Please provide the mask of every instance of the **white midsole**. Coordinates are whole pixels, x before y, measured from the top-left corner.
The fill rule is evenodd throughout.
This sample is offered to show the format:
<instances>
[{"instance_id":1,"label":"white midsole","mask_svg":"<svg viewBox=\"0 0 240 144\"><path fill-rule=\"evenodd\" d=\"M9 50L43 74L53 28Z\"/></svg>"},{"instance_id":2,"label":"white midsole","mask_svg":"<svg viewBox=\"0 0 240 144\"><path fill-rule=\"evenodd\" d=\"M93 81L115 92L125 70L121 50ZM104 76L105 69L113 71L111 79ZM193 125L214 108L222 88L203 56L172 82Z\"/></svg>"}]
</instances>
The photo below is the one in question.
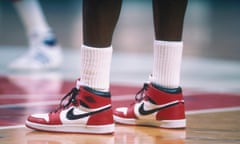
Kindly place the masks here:
<instances>
[{"instance_id":1,"label":"white midsole","mask_svg":"<svg viewBox=\"0 0 240 144\"><path fill-rule=\"evenodd\" d=\"M157 120L141 119L132 119L122 118L115 115L114 114L114 118L115 122L124 124L135 125L140 125L153 126L165 128L182 128L186 127L186 119L172 120Z\"/></svg>"},{"instance_id":2,"label":"white midsole","mask_svg":"<svg viewBox=\"0 0 240 144\"><path fill-rule=\"evenodd\" d=\"M113 133L114 131L115 124L99 125L90 125L70 124L52 125L47 125L43 124L35 123L28 121L25 122L26 126L27 126L34 129L46 131L60 132L64 132L81 133L93 133L98 134L109 133Z\"/></svg>"}]
</instances>

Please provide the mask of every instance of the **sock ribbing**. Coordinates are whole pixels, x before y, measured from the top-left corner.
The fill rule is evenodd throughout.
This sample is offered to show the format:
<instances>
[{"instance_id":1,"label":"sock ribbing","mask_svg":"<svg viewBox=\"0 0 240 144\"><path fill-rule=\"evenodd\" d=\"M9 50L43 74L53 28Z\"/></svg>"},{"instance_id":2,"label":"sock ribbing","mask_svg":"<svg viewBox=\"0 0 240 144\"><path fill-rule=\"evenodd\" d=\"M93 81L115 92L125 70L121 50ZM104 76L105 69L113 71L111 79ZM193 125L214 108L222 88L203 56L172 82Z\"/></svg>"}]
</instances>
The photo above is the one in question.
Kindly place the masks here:
<instances>
[{"instance_id":1,"label":"sock ribbing","mask_svg":"<svg viewBox=\"0 0 240 144\"><path fill-rule=\"evenodd\" d=\"M180 80L180 75L182 56L183 42L181 41L177 42L179 41L163 41L155 40L154 43L154 57L152 75L150 79L151 82L158 84L164 87L171 88L175 88L179 86Z\"/></svg>"},{"instance_id":2,"label":"sock ribbing","mask_svg":"<svg viewBox=\"0 0 240 144\"><path fill-rule=\"evenodd\" d=\"M112 55L112 47L102 48L97 48L89 47L85 45L82 45L81 52L81 63L80 68L81 68L80 72L81 82L82 84L90 87L94 89L103 91L107 91L109 90L110 80L110 70Z\"/></svg>"}]
</instances>

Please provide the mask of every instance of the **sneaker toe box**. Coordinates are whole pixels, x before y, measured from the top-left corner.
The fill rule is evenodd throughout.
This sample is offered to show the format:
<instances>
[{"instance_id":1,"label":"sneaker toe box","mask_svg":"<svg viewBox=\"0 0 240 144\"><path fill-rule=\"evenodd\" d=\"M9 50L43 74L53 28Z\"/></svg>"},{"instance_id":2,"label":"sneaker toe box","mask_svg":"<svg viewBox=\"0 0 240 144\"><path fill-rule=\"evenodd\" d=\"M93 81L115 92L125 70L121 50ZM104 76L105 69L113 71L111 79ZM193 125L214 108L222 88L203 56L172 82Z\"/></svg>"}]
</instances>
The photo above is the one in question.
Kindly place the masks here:
<instances>
[{"instance_id":1,"label":"sneaker toe box","mask_svg":"<svg viewBox=\"0 0 240 144\"><path fill-rule=\"evenodd\" d=\"M49 118L48 114L33 114L35 115L31 115L28 117L28 121L35 123L44 124L48 124L49 122Z\"/></svg>"},{"instance_id":2,"label":"sneaker toe box","mask_svg":"<svg viewBox=\"0 0 240 144\"><path fill-rule=\"evenodd\" d=\"M125 107L122 107L115 109L114 114L116 116L124 118L136 118L136 116L135 116L133 107L128 107L130 108Z\"/></svg>"}]
</instances>

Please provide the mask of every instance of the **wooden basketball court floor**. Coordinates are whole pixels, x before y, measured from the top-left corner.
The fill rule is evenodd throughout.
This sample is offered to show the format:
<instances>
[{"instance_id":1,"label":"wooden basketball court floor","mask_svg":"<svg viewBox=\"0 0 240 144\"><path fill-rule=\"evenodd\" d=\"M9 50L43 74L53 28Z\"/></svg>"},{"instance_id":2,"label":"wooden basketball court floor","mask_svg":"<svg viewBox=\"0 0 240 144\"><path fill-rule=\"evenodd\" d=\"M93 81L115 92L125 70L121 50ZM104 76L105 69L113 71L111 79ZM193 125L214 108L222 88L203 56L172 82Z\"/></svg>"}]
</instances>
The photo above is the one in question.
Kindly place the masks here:
<instances>
[{"instance_id":1,"label":"wooden basketball court floor","mask_svg":"<svg viewBox=\"0 0 240 144\"><path fill-rule=\"evenodd\" d=\"M76 64L79 58L77 52L66 51L65 60L63 65L59 70L43 71L20 71L13 71L6 68L7 63L11 61L17 54L9 52L15 49L2 48L0 54L1 58L0 67L0 142L2 144L240 144L240 73L239 62L233 61L226 61L206 59L195 59L187 58L183 60L182 77L182 85L184 92L184 98L186 103L187 125L187 129L167 129L139 126L129 126L116 124L115 133L111 135L98 135L76 134L54 133L36 131L29 129L24 126L24 122L27 116L31 113L47 112L53 109L59 103L59 99L74 86L74 81L78 76L79 68ZM126 106L133 102L135 94L141 87L143 82L147 79L149 72L151 72L151 55L117 54L113 56L111 79L111 87L113 103L113 107Z\"/></svg>"}]
</instances>

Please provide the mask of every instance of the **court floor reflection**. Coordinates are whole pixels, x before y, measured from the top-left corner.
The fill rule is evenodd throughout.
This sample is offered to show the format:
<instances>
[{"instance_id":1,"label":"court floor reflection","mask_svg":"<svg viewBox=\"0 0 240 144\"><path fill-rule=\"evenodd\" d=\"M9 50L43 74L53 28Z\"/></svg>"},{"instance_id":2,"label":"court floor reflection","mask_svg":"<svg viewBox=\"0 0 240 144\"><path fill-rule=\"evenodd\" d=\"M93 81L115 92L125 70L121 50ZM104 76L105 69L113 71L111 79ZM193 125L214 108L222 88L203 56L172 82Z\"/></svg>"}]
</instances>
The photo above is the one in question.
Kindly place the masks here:
<instances>
[{"instance_id":1,"label":"court floor reflection","mask_svg":"<svg viewBox=\"0 0 240 144\"><path fill-rule=\"evenodd\" d=\"M149 127L130 126L116 125L116 131L114 134L110 135L95 135L79 134L53 133L34 131L27 132L25 137L26 139L27 144L97 144L95 143L102 144L149 144L160 144L158 143L167 144L184 144L186 133L185 129L180 129L174 130L164 129Z\"/></svg>"}]
</instances>

